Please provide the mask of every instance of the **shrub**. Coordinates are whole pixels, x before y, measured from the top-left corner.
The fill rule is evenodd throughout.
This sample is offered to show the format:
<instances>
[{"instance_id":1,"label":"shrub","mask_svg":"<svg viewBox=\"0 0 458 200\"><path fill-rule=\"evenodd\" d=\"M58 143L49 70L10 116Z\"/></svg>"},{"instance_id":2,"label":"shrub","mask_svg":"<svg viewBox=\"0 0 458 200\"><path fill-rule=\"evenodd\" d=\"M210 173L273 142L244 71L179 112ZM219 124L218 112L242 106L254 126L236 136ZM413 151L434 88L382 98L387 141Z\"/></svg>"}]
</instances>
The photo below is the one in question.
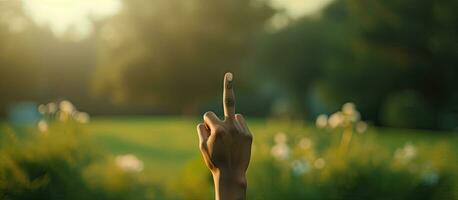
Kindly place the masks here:
<instances>
[{"instance_id":1,"label":"shrub","mask_svg":"<svg viewBox=\"0 0 458 200\"><path fill-rule=\"evenodd\" d=\"M0 129L0 199L45 199L49 200L94 199L147 199L160 194L159 189L148 189L147 185L153 185L141 179L139 173L123 170L109 155L101 153L95 144L91 143L85 128L85 123L88 123L89 118L87 114L80 113L67 101L58 109L43 111L43 119L38 122L38 128L25 128L27 132L26 137L17 137L13 127L6 125ZM25 127L20 127L22 131Z\"/></svg>"}]
</instances>

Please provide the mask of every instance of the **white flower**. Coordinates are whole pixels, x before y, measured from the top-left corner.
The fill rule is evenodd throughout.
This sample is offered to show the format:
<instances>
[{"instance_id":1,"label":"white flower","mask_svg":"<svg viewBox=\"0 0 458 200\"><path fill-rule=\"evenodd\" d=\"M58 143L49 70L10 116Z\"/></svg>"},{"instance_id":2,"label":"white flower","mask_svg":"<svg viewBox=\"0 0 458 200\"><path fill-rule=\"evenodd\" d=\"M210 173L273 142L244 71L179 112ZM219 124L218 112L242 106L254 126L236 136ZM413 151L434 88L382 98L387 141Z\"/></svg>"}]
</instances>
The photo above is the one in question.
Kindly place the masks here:
<instances>
[{"instance_id":1,"label":"white flower","mask_svg":"<svg viewBox=\"0 0 458 200\"><path fill-rule=\"evenodd\" d=\"M66 100L60 102L59 107L61 111L69 114L73 113L74 110L75 112L75 108L74 106L70 101Z\"/></svg>"},{"instance_id":2,"label":"white flower","mask_svg":"<svg viewBox=\"0 0 458 200\"><path fill-rule=\"evenodd\" d=\"M56 103L52 102L51 102L47 104L47 107L48 113L53 114L56 112L57 112L57 107Z\"/></svg>"},{"instance_id":3,"label":"white flower","mask_svg":"<svg viewBox=\"0 0 458 200\"><path fill-rule=\"evenodd\" d=\"M88 113L84 112L76 112L72 115L74 115L74 119L78 122L84 124L88 123L90 119L90 117Z\"/></svg>"},{"instance_id":4,"label":"white flower","mask_svg":"<svg viewBox=\"0 0 458 200\"><path fill-rule=\"evenodd\" d=\"M328 116L324 114L322 114L318 116L316 120L316 127L321 128L323 128L327 126Z\"/></svg>"},{"instance_id":5,"label":"white flower","mask_svg":"<svg viewBox=\"0 0 458 200\"><path fill-rule=\"evenodd\" d=\"M285 143L287 142L287 137L285 133L281 132L280 132L276 134L274 139L276 144Z\"/></svg>"},{"instance_id":6,"label":"white flower","mask_svg":"<svg viewBox=\"0 0 458 200\"><path fill-rule=\"evenodd\" d=\"M335 128L339 126L343 123L344 119L344 118L341 112L337 112L333 114L329 117L328 123L331 128Z\"/></svg>"},{"instance_id":7,"label":"white flower","mask_svg":"<svg viewBox=\"0 0 458 200\"><path fill-rule=\"evenodd\" d=\"M286 143L279 143L272 147L271 152L272 156L277 159L280 160L287 160L289 157L290 150Z\"/></svg>"},{"instance_id":8,"label":"white flower","mask_svg":"<svg viewBox=\"0 0 458 200\"><path fill-rule=\"evenodd\" d=\"M352 116L349 116L352 118L350 119L352 122L356 122L360 121L361 118L360 113L360 112L355 110Z\"/></svg>"},{"instance_id":9,"label":"white flower","mask_svg":"<svg viewBox=\"0 0 458 200\"><path fill-rule=\"evenodd\" d=\"M405 145L404 149L405 157L409 159L411 159L415 157L416 155L416 151L417 153L415 146L413 146L413 145L409 143Z\"/></svg>"},{"instance_id":10,"label":"white flower","mask_svg":"<svg viewBox=\"0 0 458 200\"><path fill-rule=\"evenodd\" d=\"M324 168L326 164L325 160L322 158L318 158L320 159L316 159L314 162L314 164L315 168L320 169Z\"/></svg>"},{"instance_id":11,"label":"white flower","mask_svg":"<svg viewBox=\"0 0 458 200\"><path fill-rule=\"evenodd\" d=\"M311 148L313 144L312 140L306 137L302 138L299 142L299 147L305 150L306 150Z\"/></svg>"},{"instance_id":12,"label":"white flower","mask_svg":"<svg viewBox=\"0 0 458 200\"><path fill-rule=\"evenodd\" d=\"M395 152L393 157L403 163L406 163L412 160L416 156L417 152L415 146L411 144L409 142L402 148L398 148Z\"/></svg>"},{"instance_id":13,"label":"white flower","mask_svg":"<svg viewBox=\"0 0 458 200\"><path fill-rule=\"evenodd\" d=\"M37 127L38 125L38 130L43 133L47 132L49 127L48 128L48 124L45 120L41 120L39 121Z\"/></svg>"},{"instance_id":14,"label":"white flower","mask_svg":"<svg viewBox=\"0 0 458 200\"><path fill-rule=\"evenodd\" d=\"M367 123L362 121L358 121L356 124L356 131L359 133L364 133L367 129L368 126Z\"/></svg>"},{"instance_id":15,"label":"white flower","mask_svg":"<svg viewBox=\"0 0 458 200\"><path fill-rule=\"evenodd\" d=\"M47 109L48 110L46 105L42 104L41 103L38 107L38 110L40 114L45 115L43 114L47 113Z\"/></svg>"},{"instance_id":16,"label":"white flower","mask_svg":"<svg viewBox=\"0 0 458 200\"><path fill-rule=\"evenodd\" d=\"M350 102L346 103L342 106L342 112L345 118L345 120L347 120L354 123L354 122L358 122L360 119L360 115L359 111L356 110L356 107L354 103Z\"/></svg>"},{"instance_id":17,"label":"white flower","mask_svg":"<svg viewBox=\"0 0 458 200\"><path fill-rule=\"evenodd\" d=\"M124 155L120 155L116 157L116 163L123 171L130 172L141 172L143 169L143 162L136 157L135 155L131 154L128 154Z\"/></svg>"},{"instance_id":18,"label":"white flower","mask_svg":"<svg viewBox=\"0 0 458 200\"><path fill-rule=\"evenodd\" d=\"M294 174L299 176L310 171L310 166L308 161L306 160L303 159L299 160L295 160L291 163L291 167Z\"/></svg>"},{"instance_id":19,"label":"white flower","mask_svg":"<svg viewBox=\"0 0 458 200\"><path fill-rule=\"evenodd\" d=\"M440 178L439 174L434 170L432 170L427 172L422 175L423 182L424 182L428 185L433 185L437 184Z\"/></svg>"},{"instance_id":20,"label":"white flower","mask_svg":"<svg viewBox=\"0 0 458 200\"><path fill-rule=\"evenodd\" d=\"M355 106L355 104L351 102L347 102L349 103L345 103L342 107L342 112L346 115L354 115L355 111L356 111Z\"/></svg>"}]
</instances>

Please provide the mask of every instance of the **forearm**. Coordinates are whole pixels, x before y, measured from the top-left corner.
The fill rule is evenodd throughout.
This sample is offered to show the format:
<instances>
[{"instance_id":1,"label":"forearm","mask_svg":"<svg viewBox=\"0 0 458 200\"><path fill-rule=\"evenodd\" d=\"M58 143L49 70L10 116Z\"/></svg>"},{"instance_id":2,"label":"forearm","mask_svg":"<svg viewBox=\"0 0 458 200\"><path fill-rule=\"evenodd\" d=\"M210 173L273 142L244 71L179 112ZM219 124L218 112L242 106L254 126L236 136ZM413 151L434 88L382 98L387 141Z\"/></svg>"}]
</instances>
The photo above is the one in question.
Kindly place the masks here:
<instances>
[{"instance_id":1,"label":"forearm","mask_svg":"<svg viewBox=\"0 0 458 200\"><path fill-rule=\"evenodd\" d=\"M245 200L245 199L247 184L246 178L244 173L242 174L236 174L220 172L214 172L213 175L215 191L215 200Z\"/></svg>"}]
</instances>

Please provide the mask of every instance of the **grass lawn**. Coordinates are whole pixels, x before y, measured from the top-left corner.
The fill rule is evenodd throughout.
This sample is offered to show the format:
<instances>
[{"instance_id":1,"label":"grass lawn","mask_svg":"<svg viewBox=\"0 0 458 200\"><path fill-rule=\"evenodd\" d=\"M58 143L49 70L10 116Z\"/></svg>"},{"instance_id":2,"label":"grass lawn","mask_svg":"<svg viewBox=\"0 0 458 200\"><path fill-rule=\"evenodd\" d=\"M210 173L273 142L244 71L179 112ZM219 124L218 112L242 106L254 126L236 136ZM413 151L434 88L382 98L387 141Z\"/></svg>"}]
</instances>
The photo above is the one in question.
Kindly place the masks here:
<instances>
[{"instance_id":1,"label":"grass lawn","mask_svg":"<svg viewBox=\"0 0 458 200\"><path fill-rule=\"evenodd\" d=\"M200 158L197 141L198 141L195 126L201 120L199 119L172 117L100 117L92 119L88 127L89 131L93 137L95 143L104 150L114 155L131 153L143 160L145 168L144 172L147 177L160 181L167 181L177 178L185 165L191 161ZM418 145L451 145L458 154L458 134L418 130L375 128L371 128L368 132L375 132L378 140L391 149L395 149L402 146L408 142ZM320 131L310 126L302 123L292 122L268 122L265 120L249 120L249 124L255 139L254 141L255 145L263 143L271 143L271 136L278 132L285 132L290 136L298 136L309 131Z\"/></svg>"}]
</instances>

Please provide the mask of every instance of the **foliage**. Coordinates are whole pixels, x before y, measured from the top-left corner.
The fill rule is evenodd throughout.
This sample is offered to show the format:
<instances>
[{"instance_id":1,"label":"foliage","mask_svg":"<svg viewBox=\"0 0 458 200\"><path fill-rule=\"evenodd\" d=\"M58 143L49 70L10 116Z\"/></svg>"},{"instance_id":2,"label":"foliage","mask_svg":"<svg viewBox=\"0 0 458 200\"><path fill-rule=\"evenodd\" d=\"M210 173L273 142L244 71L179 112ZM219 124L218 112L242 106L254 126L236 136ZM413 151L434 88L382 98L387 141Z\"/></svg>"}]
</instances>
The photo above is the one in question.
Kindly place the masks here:
<instances>
[{"instance_id":1,"label":"foliage","mask_svg":"<svg viewBox=\"0 0 458 200\"><path fill-rule=\"evenodd\" d=\"M32 101L45 102L61 98L70 98L86 109L95 108L94 101L89 101L90 93L90 79L95 61L95 52L94 37L85 38L84 40L75 41L70 38L63 39L55 37L49 29L41 27L33 23L32 19L28 16L23 7L21 1L0 1L0 92L3 96L0 100L0 116L5 115L8 106L20 101ZM98 105L99 111L102 106Z\"/></svg>"},{"instance_id":2,"label":"foliage","mask_svg":"<svg viewBox=\"0 0 458 200\"><path fill-rule=\"evenodd\" d=\"M457 198L454 192L457 186L456 179L457 175L452 166L445 166L441 163L453 157L449 148L436 146L418 148L410 144L396 151L393 156L382 146L376 142L376 137L372 135L356 135L347 152L339 148L340 134L334 131L324 131L322 136L310 134L302 137L313 138L312 147L307 149L299 143L291 142L291 153L288 159L279 159L270 155L269 149L265 149L251 167L256 168L251 175L252 184L250 193L252 199L276 199L280 198L287 199L453 199ZM437 151L432 155L426 155L430 148L441 149L445 151ZM452 157L437 159L437 155L445 155ZM409 151L403 155L398 156L400 151Z\"/></svg>"},{"instance_id":3,"label":"foliage","mask_svg":"<svg viewBox=\"0 0 458 200\"><path fill-rule=\"evenodd\" d=\"M457 122L458 93L456 89L458 73L456 36L457 32L456 1L448 0L419 2L411 0L400 2L393 0L379 2L356 0L336 0L315 15L289 21L287 25L274 31L265 28L282 14L271 8L266 0L228 0L220 1L198 0L177 1L159 0L150 1L138 0L125 0L120 13L105 19L92 20L94 32L86 38L79 40L74 39L70 28L66 37L60 38L53 35L49 28L40 26L34 23L20 1L0 1L0 116L5 116L8 106L23 101L45 102L68 97L93 114L175 114L179 113L194 114L210 108L219 108L220 77L226 71L232 71L236 73L239 104L246 114L261 116L280 113L312 119L321 113L329 113L346 101L356 102L364 113L362 117L379 125L399 127L438 129L455 129ZM412 104L422 110L422 114L412 115L407 107ZM415 98L402 98L403 103L396 102L406 93L415 93ZM396 120L392 115L406 116ZM407 119L413 121L397 124Z\"/></svg>"},{"instance_id":4,"label":"foliage","mask_svg":"<svg viewBox=\"0 0 458 200\"><path fill-rule=\"evenodd\" d=\"M458 187L458 175L455 164L457 160L453 155L453 149L446 144L428 145L415 145L410 142L392 152L378 141L378 135L373 132L367 132L367 124L362 128L359 114L353 103L345 103L341 110L330 116L327 123L323 117L319 117L316 124L319 129L301 134L293 134L277 133L274 138L274 146L264 145L257 149L255 158L252 167L256 169L250 175L252 190L251 199L398 199L454 199L458 198L456 191Z\"/></svg>"},{"instance_id":5,"label":"foliage","mask_svg":"<svg viewBox=\"0 0 458 200\"><path fill-rule=\"evenodd\" d=\"M428 104L423 97L414 92L410 91L411 92L407 91L402 93L391 95L393 96L388 97L385 103L382 108L381 115L381 119L383 123L387 125L396 127L413 128L425 128L432 127L434 122L434 113Z\"/></svg>"},{"instance_id":6,"label":"foliage","mask_svg":"<svg viewBox=\"0 0 458 200\"><path fill-rule=\"evenodd\" d=\"M144 1L124 1L123 10L101 28L100 55L97 78L99 92L111 95L118 101L132 100L163 108L173 112L190 111L196 111L201 100L206 100L219 90L220 75L229 70L237 72L240 68L241 62L249 53L254 40L272 13L272 9L263 1L243 0L235 0L214 1L204 0L170 1L166 0Z\"/></svg>"},{"instance_id":7,"label":"foliage","mask_svg":"<svg viewBox=\"0 0 458 200\"><path fill-rule=\"evenodd\" d=\"M368 130L366 123L360 121L359 113L353 103L345 103L341 110L335 113L328 118L322 116L317 119L317 128L309 128L302 126L296 121L289 122L282 132L268 135L264 132L255 132L255 140L251 165L248 174L249 185L248 194L248 199L457 199L458 177L455 154L456 150L448 142L430 143L415 143L408 141L392 149L387 143L380 140L383 136L371 126ZM185 169L187 176L194 176L199 173L197 180L203 181L203 173L198 169L206 169L201 163L194 163ZM198 198L205 199L210 197L205 195ZM211 184L211 180L207 179L207 186Z\"/></svg>"},{"instance_id":8,"label":"foliage","mask_svg":"<svg viewBox=\"0 0 458 200\"><path fill-rule=\"evenodd\" d=\"M94 118L87 124L81 124L75 120L63 122L57 116L56 121L47 120L48 125L47 134L33 127L24 130L4 124L0 130L1 135L0 158L0 190L1 198L14 199L213 199L212 179L199 154L194 129L195 119L170 118ZM358 121L352 120L357 112L348 112L350 103L342 110L317 123L318 129L298 121L283 121L271 122L251 119L249 123L254 135L253 159L248 172L248 198L253 199L380 199L395 198L412 199L456 199L457 176L456 171L457 138L451 135L400 129L396 130L385 130L372 127L358 131ZM134 171L139 168L122 168L116 155L127 153L137 155L144 163L144 170ZM346 151L341 150L342 134L349 129L353 135ZM15 137L17 131L27 131L29 137Z\"/></svg>"},{"instance_id":9,"label":"foliage","mask_svg":"<svg viewBox=\"0 0 458 200\"><path fill-rule=\"evenodd\" d=\"M409 127L434 128L454 128L452 113L456 113L457 97L456 83L458 59L455 54L457 46L457 26L451 25L457 23L456 11L458 4L451 0L439 1L424 1L420 2L411 0L401 2L394 0L380 2L352 0L337 0L324 9L319 17L305 17L270 35L260 44L252 61L257 71L266 70L275 81L285 86L291 98L299 102L299 109L308 113L309 119L318 113L313 110L320 106L326 108L320 112L329 112L345 102L352 101L360 105L365 118L382 125L397 126L380 118L385 113L383 105L390 104L390 96L407 91L413 91L424 98L423 106L429 108L429 117L418 116L418 121L429 120L423 124L404 124ZM319 98L319 105L307 103L314 98ZM307 105L304 110L301 105ZM445 120L448 123L438 123Z\"/></svg>"},{"instance_id":10,"label":"foliage","mask_svg":"<svg viewBox=\"0 0 458 200\"><path fill-rule=\"evenodd\" d=\"M80 124L88 122L86 118L82 120L79 114L66 102L60 106L59 110L48 112L47 110L43 120L38 123L38 127L14 127L7 125L2 126L0 130L0 199L7 199L128 199L143 199L160 196L159 188L146 188L155 184L150 182L147 184L138 173L123 170L121 166L108 156L103 154L89 139L85 124ZM21 130L28 134L19 138L17 132Z\"/></svg>"},{"instance_id":11,"label":"foliage","mask_svg":"<svg viewBox=\"0 0 458 200\"><path fill-rule=\"evenodd\" d=\"M256 168L249 179L254 180L251 199L276 199L280 198L289 199L453 199L457 198L455 191L458 187L456 167L453 163L457 161L450 146L442 144L435 146L416 146L409 142L392 152L377 141L377 135L372 132L367 132L367 125L359 119L360 114L353 103L345 103L341 110L326 118L320 115L316 124L319 129L299 135L289 135L292 141L288 141L288 135L283 133L277 133L274 138L274 146L264 145L258 151L252 167ZM449 162L453 164L444 164Z\"/></svg>"}]
</instances>

